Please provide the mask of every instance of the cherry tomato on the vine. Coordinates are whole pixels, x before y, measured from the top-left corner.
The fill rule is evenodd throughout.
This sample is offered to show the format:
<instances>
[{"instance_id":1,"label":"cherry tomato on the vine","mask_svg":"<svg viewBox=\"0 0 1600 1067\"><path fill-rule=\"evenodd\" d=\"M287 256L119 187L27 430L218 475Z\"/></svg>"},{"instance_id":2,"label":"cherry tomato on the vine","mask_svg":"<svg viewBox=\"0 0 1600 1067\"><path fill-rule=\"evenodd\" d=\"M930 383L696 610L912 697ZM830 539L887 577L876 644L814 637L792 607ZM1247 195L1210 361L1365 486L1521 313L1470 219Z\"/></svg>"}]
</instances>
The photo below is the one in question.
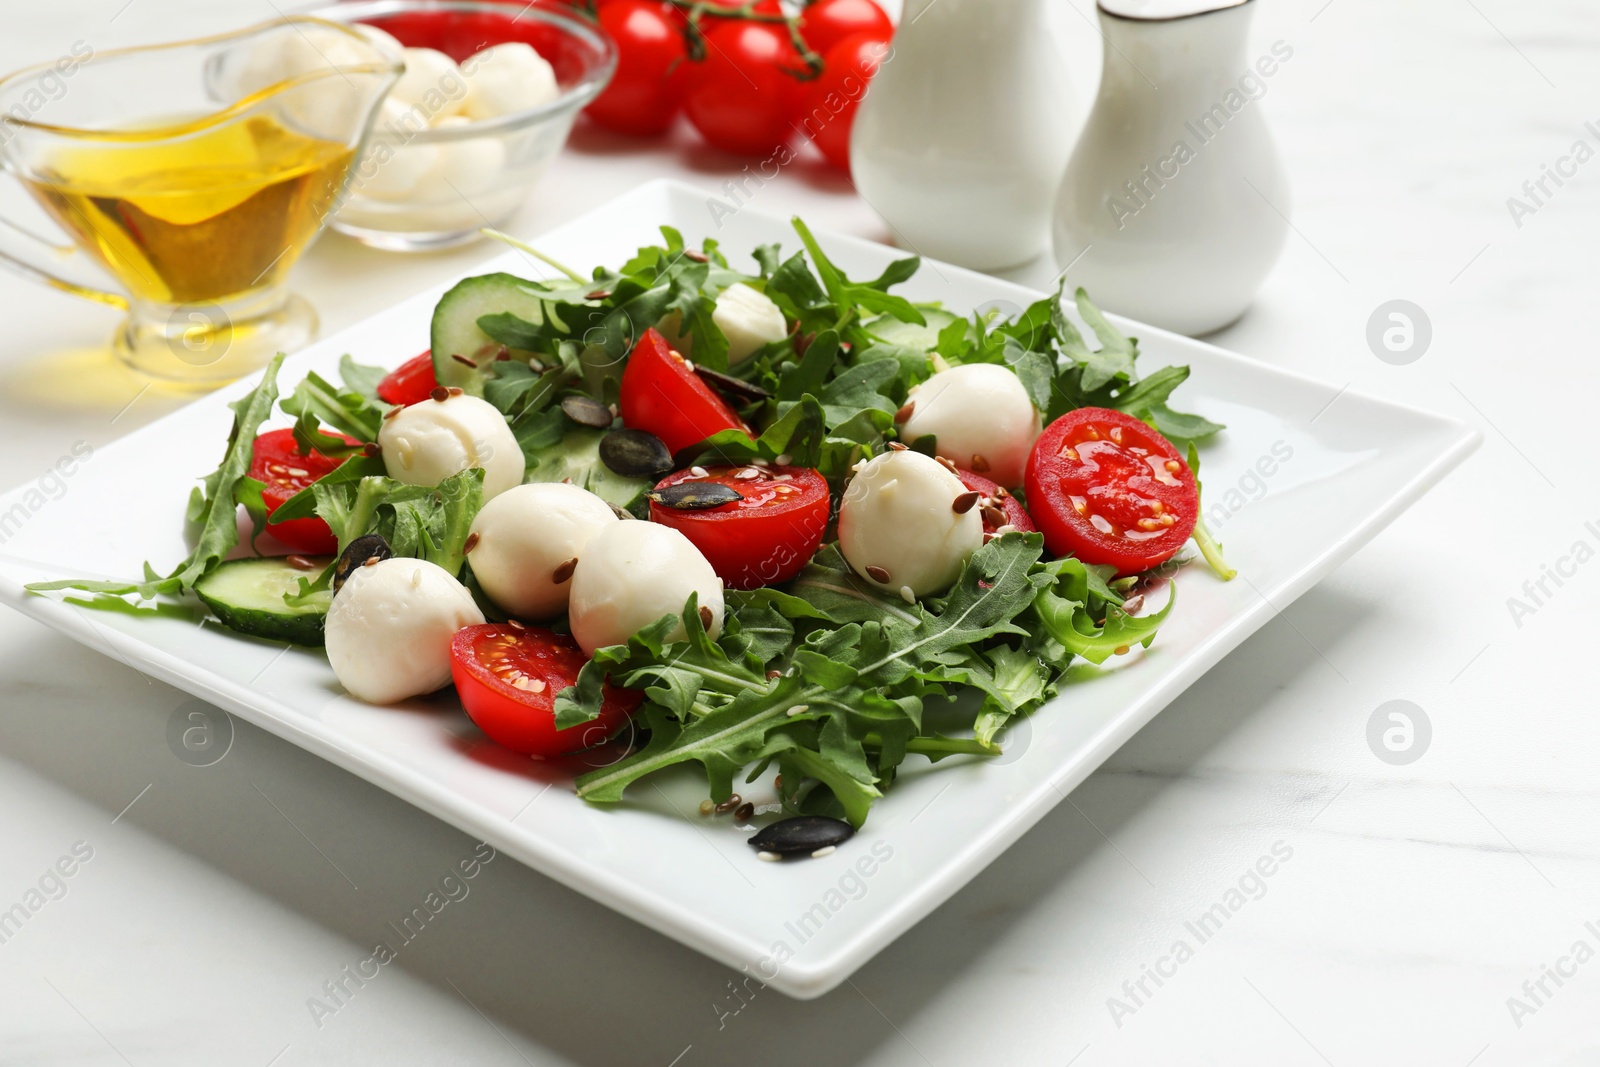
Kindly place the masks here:
<instances>
[{"instance_id":1,"label":"cherry tomato on the vine","mask_svg":"<svg viewBox=\"0 0 1600 1067\"><path fill-rule=\"evenodd\" d=\"M874 0L818 0L803 10L800 16L800 32L807 45L815 52L824 56L842 41L857 34L865 34L877 40L887 41L892 37L894 28L888 17Z\"/></svg>"},{"instance_id":2,"label":"cherry tomato on the vine","mask_svg":"<svg viewBox=\"0 0 1600 1067\"><path fill-rule=\"evenodd\" d=\"M596 123L613 131L638 136L657 135L669 129L681 105L683 88L689 72L683 15L672 5L661 0L610 0L599 9L599 26L615 40L618 51L618 69L610 84L585 110Z\"/></svg>"},{"instance_id":3,"label":"cherry tomato on the vine","mask_svg":"<svg viewBox=\"0 0 1600 1067\"><path fill-rule=\"evenodd\" d=\"M811 139L829 163L848 172L850 165L850 139L855 113L871 79L890 51L888 40L869 33L850 35L825 53L823 70L817 78L804 84L797 97L799 112L794 118L802 133Z\"/></svg>"},{"instance_id":4,"label":"cherry tomato on the vine","mask_svg":"<svg viewBox=\"0 0 1600 1067\"><path fill-rule=\"evenodd\" d=\"M784 147L793 137L789 103L794 94L793 81L805 66L782 24L730 20L706 33L706 58L690 66L683 106L689 118L708 143L724 151L745 155L765 155Z\"/></svg>"}]
</instances>

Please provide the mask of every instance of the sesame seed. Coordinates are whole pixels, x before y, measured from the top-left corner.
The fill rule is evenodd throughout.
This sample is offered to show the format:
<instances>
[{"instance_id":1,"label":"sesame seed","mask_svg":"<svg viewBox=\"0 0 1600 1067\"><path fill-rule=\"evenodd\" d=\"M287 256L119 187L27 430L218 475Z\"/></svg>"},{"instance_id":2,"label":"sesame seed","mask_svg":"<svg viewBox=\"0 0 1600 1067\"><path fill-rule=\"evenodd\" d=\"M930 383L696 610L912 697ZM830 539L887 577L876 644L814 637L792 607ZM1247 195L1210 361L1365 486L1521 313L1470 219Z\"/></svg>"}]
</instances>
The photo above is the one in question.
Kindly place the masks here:
<instances>
[{"instance_id":1,"label":"sesame seed","mask_svg":"<svg viewBox=\"0 0 1600 1067\"><path fill-rule=\"evenodd\" d=\"M465 540L462 550L463 555L470 554L480 542L480 535L476 532L471 532Z\"/></svg>"},{"instance_id":2,"label":"sesame seed","mask_svg":"<svg viewBox=\"0 0 1600 1067\"><path fill-rule=\"evenodd\" d=\"M395 406L384 413L383 418L386 419L391 419L398 415L401 411L405 410L404 405L400 406Z\"/></svg>"},{"instance_id":3,"label":"sesame seed","mask_svg":"<svg viewBox=\"0 0 1600 1067\"><path fill-rule=\"evenodd\" d=\"M446 388L442 386L437 386L429 392L431 399L441 403L448 399L450 394Z\"/></svg>"},{"instance_id":4,"label":"sesame seed","mask_svg":"<svg viewBox=\"0 0 1600 1067\"><path fill-rule=\"evenodd\" d=\"M474 369L478 367L477 362L459 354L453 354L452 359L466 366Z\"/></svg>"},{"instance_id":5,"label":"sesame seed","mask_svg":"<svg viewBox=\"0 0 1600 1067\"><path fill-rule=\"evenodd\" d=\"M709 258L705 253L692 249L685 249L683 255L687 258L698 263L705 263L709 262Z\"/></svg>"},{"instance_id":6,"label":"sesame seed","mask_svg":"<svg viewBox=\"0 0 1600 1067\"><path fill-rule=\"evenodd\" d=\"M773 863L782 862L782 857L780 854L768 851L760 851L757 855L760 860L766 862Z\"/></svg>"},{"instance_id":7,"label":"sesame seed","mask_svg":"<svg viewBox=\"0 0 1600 1067\"><path fill-rule=\"evenodd\" d=\"M692 372L696 370L695 364L686 358L682 361L687 369Z\"/></svg>"},{"instance_id":8,"label":"sesame seed","mask_svg":"<svg viewBox=\"0 0 1600 1067\"><path fill-rule=\"evenodd\" d=\"M699 813L703 816L708 816L712 814L715 808L715 803L708 798L701 801L699 805Z\"/></svg>"},{"instance_id":9,"label":"sesame seed","mask_svg":"<svg viewBox=\"0 0 1600 1067\"><path fill-rule=\"evenodd\" d=\"M983 455L974 453L971 459L971 470L978 473L983 473L990 470L990 464Z\"/></svg>"},{"instance_id":10,"label":"sesame seed","mask_svg":"<svg viewBox=\"0 0 1600 1067\"><path fill-rule=\"evenodd\" d=\"M865 568L867 576L871 579L882 584L887 584L890 579L889 572L884 568L877 566L869 566Z\"/></svg>"},{"instance_id":11,"label":"sesame seed","mask_svg":"<svg viewBox=\"0 0 1600 1067\"><path fill-rule=\"evenodd\" d=\"M766 671L766 678L770 681L782 677L782 672L774 669Z\"/></svg>"},{"instance_id":12,"label":"sesame seed","mask_svg":"<svg viewBox=\"0 0 1600 1067\"><path fill-rule=\"evenodd\" d=\"M974 506L985 500L978 491L969 491L956 496L952 503L952 509L955 514L961 515L971 511Z\"/></svg>"},{"instance_id":13,"label":"sesame seed","mask_svg":"<svg viewBox=\"0 0 1600 1067\"><path fill-rule=\"evenodd\" d=\"M791 707L787 710L787 715L793 717L801 715L805 713L809 710L809 705L805 704L799 704Z\"/></svg>"},{"instance_id":14,"label":"sesame seed","mask_svg":"<svg viewBox=\"0 0 1600 1067\"><path fill-rule=\"evenodd\" d=\"M738 471L734 476L736 480L751 480L761 477L761 471L753 467L747 467Z\"/></svg>"},{"instance_id":15,"label":"sesame seed","mask_svg":"<svg viewBox=\"0 0 1600 1067\"><path fill-rule=\"evenodd\" d=\"M459 387L448 387L447 392L448 396L453 397L464 395L464 390Z\"/></svg>"},{"instance_id":16,"label":"sesame seed","mask_svg":"<svg viewBox=\"0 0 1600 1067\"><path fill-rule=\"evenodd\" d=\"M782 467L790 466L792 463L792 456L786 452L777 456L774 461L775 465Z\"/></svg>"},{"instance_id":17,"label":"sesame seed","mask_svg":"<svg viewBox=\"0 0 1600 1067\"><path fill-rule=\"evenodd\" d=\"M816 858L820 859L832 854L836 851L836 846L828 845L813 851L810 858Z\"/></svg>"},{"instance_id":18,"label":"sesame seed","mask_svg":"<svg viewBox=\"0 0 1600 1067\"><path fill-rule=\"evenodd\" d=\"M599 301L609 298L612 294L611 290L602 289L598 289L586 295L586 299Z\"/></svg>"},{"instance_id":19,"label":"sesame seed","mask_svg":"<svg viewBox=\"0 0 1600 1067\"><path fill-rule=\"evenodd\" d=\"M690 474L696 478L704 478L708 477L708 473L707 469L698 465L690 467Z\"/></svg>"},{"instance_id":20,"label":"sesame seed","mask_svg":"<svg viewBox=\"0 0 1600 1067\"><path fill-rule=\"evenodd\" d=\"M916 604L916 599L915 594L908 585L902 585L899 590L900 597L908 604Z\"/></svg>"},{"instance_id":21,"label":"sesame seed","mask_svg":"<svg viewBox=\"0 0 1600 1067\"><path fill-rule=\"evenodd\" d=\"M699 618L704 629L709 630L712 626L714 622L715 616L711 608L702 604L699 608Z\"/></svg>"},{"instance_id":22,"label":"sesame seed","mask_svg":"<svg viewBox=\"0 0 1600 1067\"><path fill-rule=\"evenodd\" d=\"M573 557L564 561L555 567L552 573L551 579L554 584L563 584L571 578L578 562L578 557Z\"/></svg>"},{"instance_id":23,"label":"sesame seed","mask_svg":"<svg viewBox=\"0 0 1600 1067\"><path fill-rule=\"evenodd\" d=\"M1121 610L1127 614L1132 615L1138 612L1143 605L1144 599L1144 594L1137 594L1137 595L1127 598L1121 606Z\"/></svg>"},{"instance_id":24,"label":"sesame seed","mask_svg":"<svg viewBox=\"0 0 1600 1067\"><path fill-rule=\"evenodd\" d=\"M509 619L507 623L508 628L516 632L524 632L529 628L523 623L516 619Z\"/></svg>"},{"instance_id":25,"label":"sesame seed","mask_svg":"<svg viewBox=\"0 0 1600 1067\"><path fill-rule=\"evenodd\" d=\"M887 444L888 449L895 451L903 451L908 450L908 445L898 441L894 441Z\"/></svg>"},{"instance_id":26,"label":"sesame seed","mask_svg":"<svg viewBox=\"0 0 1600 1067\"><path fill-rule=\"evenodd\" d=\"M727 799L715 805L714 810L717 814L725 814L738 808L744 802L740 795L736 793L732 793Z\"/></svg>"},{"instance_id":27,"label":"sesame seed","mask_svg":"<svg viewBox=\"0 0 1600 1067\"><path fill-rule=\"evenodd\" d=\"M994 531L997 536L1015 532L1018 530L1014 525L1008 523L1000 526Z\"/></svg>"},{"instance_id":28,"label":"sesame seed","mask_svg":"<svg viewBox=\"0 0 1600 1067\"><path fill-rule=\"evenodd\" d=\"M286 557L285 561L290 567L301 570L310 570L315 569L315 565L308 559L299 555L290 555Z\"/></svg>"},{"instance_id":29,"label":"sesame seed","mask_svg":"<svg viewBox=\"0 0 1600 1067\"><path fill-rule=\"evenodd\" d=\"M371 556L364 560L362 566L367 567L375 566L379 561L378 557L374 556Z\"/></svg>"}]
</instances>

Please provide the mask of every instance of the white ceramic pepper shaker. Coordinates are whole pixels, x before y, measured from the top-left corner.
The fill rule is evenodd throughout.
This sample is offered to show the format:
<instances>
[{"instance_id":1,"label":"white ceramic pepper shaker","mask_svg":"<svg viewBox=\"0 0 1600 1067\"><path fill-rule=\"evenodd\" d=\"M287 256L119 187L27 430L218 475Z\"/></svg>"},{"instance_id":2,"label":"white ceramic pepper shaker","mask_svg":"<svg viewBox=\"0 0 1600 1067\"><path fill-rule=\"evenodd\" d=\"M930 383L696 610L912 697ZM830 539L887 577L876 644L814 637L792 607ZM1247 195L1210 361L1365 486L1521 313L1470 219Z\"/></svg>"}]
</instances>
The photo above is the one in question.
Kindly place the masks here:
<instances>
[{"instance_id":1,"label":"white ceramic pepper shaker","mask_svg":"<svg viewBox=\"0 0 1600 1067\"><path fill-rule=\"evenodd\" d=\"M907 0L891 51L873 79L854 121L851 145L852 177L863 198L885 218L897 242L922 254L984 271L1012 267L1036 258L1048 245L1052 199L1071 147L1075 119L1061 48L1046 19L1044 0Z\"/></svg>"},{"instance_id":2,"label":"white ceramic pepper shaker","mask_svg":"<svg viewBox=\"0 0 1600 1067\"><path fill-rule=\"evenodd\" d=\"M1254 0L1099 0L1105 61L1099 93L1060 186L1054 221L1054 249L1059 266L1071 266L1069 282L1085 287L1100 307L1185 334L1202 334L1224 327L1243 314L1283 248L1290 210L1288 182L1259 103L1294 50L1280 40L1255 55L1246 54Z\"/></svg>"}]
</instances>

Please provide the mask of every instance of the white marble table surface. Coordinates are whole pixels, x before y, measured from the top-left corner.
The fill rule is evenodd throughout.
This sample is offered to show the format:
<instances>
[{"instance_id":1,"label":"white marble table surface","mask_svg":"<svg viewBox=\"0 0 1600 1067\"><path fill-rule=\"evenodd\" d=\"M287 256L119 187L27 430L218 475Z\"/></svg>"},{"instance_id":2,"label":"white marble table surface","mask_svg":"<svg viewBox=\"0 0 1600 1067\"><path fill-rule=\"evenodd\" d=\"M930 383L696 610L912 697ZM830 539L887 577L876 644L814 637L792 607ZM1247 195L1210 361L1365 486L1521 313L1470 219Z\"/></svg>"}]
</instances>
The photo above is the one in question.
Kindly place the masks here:
<instances>
[{"instance_id":1,"label":"white marble table surface","mask_svg":"<svg viewBox=\"0 0 1600 1067\"><path fill-rule=\"evenodd\" d=\"M319 1028L306 1002L473 844L463 835L372 786L242 722L227 758L201 770L176 760L164 739L169 715L188 698L15 615L0 613L0 909L22 899L60 857L92 849L56 898L0 946L0 1063L26 1065L573 1064L691 1066L722 1063L1412 1065L1600 1063L1600 802L1595 685L1600 497L1592 470L1599 162L1589 163L1517 226L1505 202L1583 139L1594 148L1600 30L1579 0L1262 0L1255 30L1259 48L1281 38L1296 50L1261 102L1279 134L1296 193L1295 235L1251 313L1217 340L1266 361L1456 415L1483 428L1486 444L1467 466L1179 699L988 871L826 998L798 1004L774 992L733 1000L727 970L507 860L486 868L471 896ZM112 368L100 354L113 313L0 276L0 485L33 480L77 441L102 446L183 403ZM0 14L0 68L56 56L80 39L100 49L272 17L274 0L8 0ZM562 161L514 227L531 235L658 174L720 184L735 163L681 142L642 148L587 134ZM488 255L489 248L405 260L327 238L296 273L331 332ZM885 231L841 179L797 165L759 193L761 205L869 237ZM1293 856L1162 985L1136 983L1274 847ZM1434 326L1432 349L1408 367L1380 363L1364 340L1372 309L1396 297L1419 303ZM1365 736L1374 709L1396 698L1420 705L1433 724L1430 749L1406 767L1378 760ZM1086 2L1058 6L1080 95L1091 94L1099 63ZM1519 620L1507 604L1550 566L1568 575Z\"/></svg>"}]
</instances>

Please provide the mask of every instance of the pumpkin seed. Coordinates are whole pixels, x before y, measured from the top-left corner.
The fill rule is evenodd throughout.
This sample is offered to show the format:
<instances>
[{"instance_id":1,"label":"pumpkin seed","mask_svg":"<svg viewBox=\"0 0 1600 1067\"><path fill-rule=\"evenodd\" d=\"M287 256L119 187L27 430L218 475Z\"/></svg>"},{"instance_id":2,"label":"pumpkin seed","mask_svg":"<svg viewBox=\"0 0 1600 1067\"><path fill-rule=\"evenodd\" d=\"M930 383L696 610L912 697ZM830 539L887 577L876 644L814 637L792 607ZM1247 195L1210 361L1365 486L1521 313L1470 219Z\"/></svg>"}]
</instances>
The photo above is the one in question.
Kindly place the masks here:
<instances>
[{"instance_id":1,"label":"pumpkin seed","mask_svg":"<svg viewBox=\"0 0 1600 1067\"><path fill-rule=\"evenodd\" d=\"M762 401L771 399L772 394L760 386L742 379L697 365L695 369L696 374L707 384L724 395L743 401Z\"/></svg>"},{"instance_id":2,"label":"pumpkin seed","mask_svg":"<svg viewBox=\"0 0 1600 1067\"><path fill-rule=\"evenodd\" d=\"M768 825L747 841L756 850L780 855L808 855L840 844L852 837L855 831L848 822L823 816L797 816L780 820Z\"/></svg>"},{"instance_id":3,"label":"pumpkin seed","mask_svg":"<svg viewBox=\"0 0 1600 1067\"><path fill-rule=\"evenodd\" d=\"M613 431L602 438L599 447L600 458L611 471L624 477L654 478L673 470L672 455L660 438L641 430L625 428Z\"/></svg>"},{"instance_id":4,"label":"pumpkin seed","mask_svg":"<svg viewBox=\"0 0 1600 1067\"><path fill-rule=\"evenodd\" d=\"M658 488L647 493L649 499L664 506L679 510L699 510L712 508L742 500L743 496L732 488L719 482L695 480Z\"/></svg>"},{"instance_id":5,"label":"pumpkin seed","mask_svg":"<svg viewBox=\"0 0 1600 1067\"><path fill-rule=\"evenodd\" d=\"M564 397L559 403L564 414L574 422L584 426L599 429L609 428L613 420L612 414L607 406L587 395L575 394Z\"/></svg>"},{"instance_id":6,"label":"pumpkin seed","mask_svg":"<svg viewBox=\"0 0 1600 1067\"><path fill-rule=\"evenodd\" d=\"M391 558L394 553L384 538L377 534L369 534L357 538L348 545L336 562L331 582L333 591L337 593L349 577L358 567L371 564Z\"/></svg>"}]
</instances>

